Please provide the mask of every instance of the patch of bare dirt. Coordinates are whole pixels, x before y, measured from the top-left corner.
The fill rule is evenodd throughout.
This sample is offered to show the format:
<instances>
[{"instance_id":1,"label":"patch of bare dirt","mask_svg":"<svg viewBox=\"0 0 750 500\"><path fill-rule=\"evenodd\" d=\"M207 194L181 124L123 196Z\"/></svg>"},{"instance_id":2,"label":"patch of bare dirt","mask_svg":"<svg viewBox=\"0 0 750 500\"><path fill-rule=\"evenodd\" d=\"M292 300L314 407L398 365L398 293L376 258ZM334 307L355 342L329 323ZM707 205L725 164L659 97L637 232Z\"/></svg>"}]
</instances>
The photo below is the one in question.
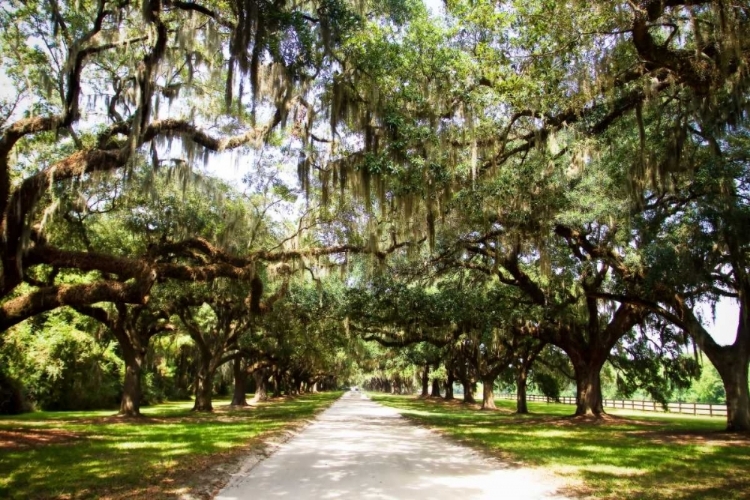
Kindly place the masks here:
<instances>
[{"instance_id":1,"label":"patch of bare dirt","mask_svg":"<svg viewBox=\"0 0 750 500\"><path fill-rule=\"evenodd\" d=\"M32 430L28 429L11 429L9 430L0 430L0 450L9 450L24 449L69 442L73 441L81 437L76 433L59 429L36 429Z\"/></svg>"}]
</instances>

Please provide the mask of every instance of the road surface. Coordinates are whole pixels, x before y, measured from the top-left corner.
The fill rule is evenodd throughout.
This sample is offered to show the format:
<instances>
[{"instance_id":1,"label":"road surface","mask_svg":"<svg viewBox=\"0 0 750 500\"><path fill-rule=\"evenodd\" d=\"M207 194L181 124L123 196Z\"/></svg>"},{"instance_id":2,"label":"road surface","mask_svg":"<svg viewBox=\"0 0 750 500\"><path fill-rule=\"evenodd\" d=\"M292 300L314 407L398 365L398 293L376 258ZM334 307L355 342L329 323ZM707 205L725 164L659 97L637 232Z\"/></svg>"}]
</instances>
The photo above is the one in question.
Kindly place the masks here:
<instances>
[{"instance_id":1,"label":"road surface","mask_svg":"<svg viewBox=\"0 0 750 500\"><path fill-rule=\"evenodd\" d=\"M554 493L561 485L552 478L535 470L508 466L482 456L476 451L454 444L432 431L410 424L393 409L374 403L358 392L348 392L315 420L310 426L286 443L275 453L244 474L236 475L218 495L215 500L266 499L282 498L291 500L336 499L427 500L530 499L560 500L565 498Z\"/></svg>"}]
</instances>

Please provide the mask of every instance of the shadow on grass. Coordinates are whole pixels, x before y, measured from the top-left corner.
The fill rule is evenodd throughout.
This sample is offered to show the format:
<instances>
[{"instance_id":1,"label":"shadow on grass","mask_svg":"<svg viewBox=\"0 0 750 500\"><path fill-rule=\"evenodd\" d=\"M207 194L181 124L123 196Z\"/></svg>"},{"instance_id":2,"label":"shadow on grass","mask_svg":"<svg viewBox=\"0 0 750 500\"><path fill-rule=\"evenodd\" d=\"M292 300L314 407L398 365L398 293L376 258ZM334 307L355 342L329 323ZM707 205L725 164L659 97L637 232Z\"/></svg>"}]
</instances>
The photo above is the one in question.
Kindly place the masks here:
<instances>
[{"instance_id":1,"label":"shadow on grass","mask_svg":"<svg viewBox=\"0 0 750 500\"><path fill-rule=\"evenodd\" d=\"M545 467L572 479L583 480L583 488L571 489L570 494L591 495L600 498L707 499L731 499L750 498L750 438L722 433L724 422L718 419L635 417L614 416L599 420L581 420L570 416L571 406L540 403L529 403L530 415L513 414L515 403L511 401L499 401L500 412L477 411L464 405L404 397L375 395L372 399L400 410L404 416L422 424L438 429L448 436L486 451L510 463Z\"/></svg>"},{"instance_id":2,"label":"shadow on grass","mask_svg":"<svg viewBox=\"0 0 750 500\"><path fill-rule=\"evenodd\" d=\"M19 433L62 432L67 435L67 442L0 449L0 498L52 498L62 496L77 498L98 498L105 494L112 495L164 482L168 475L189 471L209 457L255 442L259 444L260 439L311 417L335 400L341 393L326 393L266 404L248 409L219 408L213 413L194 413L189 410L190 402L166 404L144 409L145 419L112 419L111 413L93 412L36 413L0 419L0 431Z\"/></svg>"}]
</instances>

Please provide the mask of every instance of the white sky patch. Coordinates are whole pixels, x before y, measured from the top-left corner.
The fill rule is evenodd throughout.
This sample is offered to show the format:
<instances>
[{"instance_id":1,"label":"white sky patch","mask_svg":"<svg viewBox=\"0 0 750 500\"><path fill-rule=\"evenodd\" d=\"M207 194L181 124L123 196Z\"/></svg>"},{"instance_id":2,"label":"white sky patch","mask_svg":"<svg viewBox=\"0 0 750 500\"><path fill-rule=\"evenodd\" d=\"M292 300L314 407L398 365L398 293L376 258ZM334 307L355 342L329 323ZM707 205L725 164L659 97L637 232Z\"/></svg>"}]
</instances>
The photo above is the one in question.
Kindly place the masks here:
<instances>
[{"instance_id":1,"label":"white sky patch","mask_svg":"<svg viewBox=\"0 0 750 500\"><path fill-rule=\"evenodd\" d=\"M15 95L12 83L4 71L0 67L0 99L7 99Z\"/></svg>"},{"instance_id":2,"label":"white sky patch","mask_svg":"<svg viewBox=\"0 0 750 500\"><path fill-rule=\"evenodd\" d=\"M423 0L424 4L427 8L428 12L434 17L445 17L445 7L444 0Z\"/></svg>"},{"instance_id":3,"label":"white sky patch","mask_svg":"<svg viewBox=\"0 0 750 500\"><path fill-rule=\"evenodd\" d=\"M704 326L709 332L716 342L722 345L729 345L733 343L736 337L737 328L739 320L739 303L734 299L722 297L717 303L715 307L715 316L714 312L709 304L701 304L696 307L697 312L701 315L701 319Z\"/></svg>"}]
</instances>

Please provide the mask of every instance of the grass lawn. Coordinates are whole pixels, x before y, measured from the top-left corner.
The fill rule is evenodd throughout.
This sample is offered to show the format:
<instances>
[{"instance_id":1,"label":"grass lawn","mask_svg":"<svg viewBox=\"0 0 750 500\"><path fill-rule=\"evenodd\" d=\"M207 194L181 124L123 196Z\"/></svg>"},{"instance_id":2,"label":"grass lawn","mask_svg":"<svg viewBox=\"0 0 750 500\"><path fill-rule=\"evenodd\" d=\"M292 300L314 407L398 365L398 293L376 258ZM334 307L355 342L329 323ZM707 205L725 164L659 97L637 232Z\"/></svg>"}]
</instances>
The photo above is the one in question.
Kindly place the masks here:
<instances>
[{"instance_id":1,"label":"grass lawn","mask_svg":"<svg viewBox=\"0 0 750 500\"><path fill-rule=\"evenodd\" d=\"M516 401L498 400L498 411L481 411L456 402L400 396L372 394L373 399L383 404L397 408L405 417L439 430L446 435L512 463L546 468L569 479L571 496L617 499L750 499L750 436L724 433L725 422L724 418L707 418L667 414L659 415L609 409L612 416L598 421L572 418L573 407L569 405L538 403L529 403L530 416L514 415Z\"/></svg>"},{"instance_id":2,"label":"grass lawn","mask_svg":"<svg viewBox=\"0 0 750 500\"><path fill-rule=\"evenodd\" d=\"M341 392L306 395L294 399L274 401L245 409L229 410L228 401L214 401L215 412L210 414L193 413L191 401L162 404L142 409L145 419L127 420L113 417L113 411L79 412L42 412L0 417L0 498L18 499L37 498L176 498L199 487L205 489L205 471L235 460L253 449L260 449L263 439L300 424L331 404Z\"/></svg>"}]
</instances>

